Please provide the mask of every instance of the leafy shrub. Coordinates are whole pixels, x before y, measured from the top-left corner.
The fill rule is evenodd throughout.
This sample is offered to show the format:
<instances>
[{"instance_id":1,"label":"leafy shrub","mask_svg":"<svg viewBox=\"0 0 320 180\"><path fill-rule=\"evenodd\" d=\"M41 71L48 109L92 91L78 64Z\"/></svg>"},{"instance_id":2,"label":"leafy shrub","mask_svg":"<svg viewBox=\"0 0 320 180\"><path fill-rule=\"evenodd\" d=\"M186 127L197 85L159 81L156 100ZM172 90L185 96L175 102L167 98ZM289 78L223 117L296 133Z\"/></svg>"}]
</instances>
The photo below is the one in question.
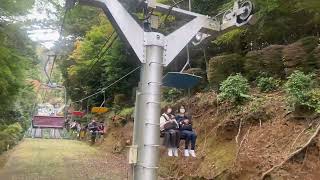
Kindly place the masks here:
<instances>
[{"instance_id":1,"label":"leafy shrub","mask_svg":"<svg viewBox=\"0 0 320 180\"><path fill-rule=\"evenodd\" d=\"M224 55L216 56L209 60L208 70L207 72L208 76L208 80L210 84L214 89L218 90L219 86L218 86L222 81L226 79L231 75L238 73L243 73L243 67L244 59L241 55L237 54L226 54L228 55Z\"/></svg>"},{"instance_id":2,"label":"leafy shrub","mask_svg":"<svg viewBox=\"0 0 320 180\"><path fill-rule=\"evenodd\" d=\"M218 99L222 101L229 101L236 104L241 103L246 100L250 98L249 94L248 96L249 91L249 87L248 80L240 74L236 74L238 75L229 76L226 80L221 83L220 91L221 91L219 95L218 94Z\"/></svg>"},{"instance_id":3,"label":"leafy shrub","mask_svg":"<svg viewBox=\"0 0 320 180\"><path fill-rule=\"evenodd\" d=\"M262 109L262 108L265 103L266 99L263 97L259 97L257 98L253 98L253 99L250 104L250 112L255 113Z\"/></svg>"},{"instance_id":4,"label":"leafy shrub","mask_svg":"<svg viewBox=\"0 0 320 180\"><path fill-rule=\"evenodd\" d=\"M15 123L10 125L2 132L9 134L16 142L22 139L23 133L23 129L19 123Z\"/></svg>"},{"instance_id":5,"label":"leafy shrub","mask_svg":"<svg viewBox=\"0 0 320 180\"><path fill-rule=\"evenodd\" d=\"M311 90L311 92L309 94L309 105L318 113L320 113L320 88L318 88Z\"/></svg>"},{"instance_id":6,"label":"leafy shrub","mask_svg":"<svg viewBox=\"0 0 320 180\"><path fill-rule=\"evenodd\" d=\"M264 76L257 78L257 85L261 92L270 92L277 89L279 87L280 83L280 81L272 77L262 77Z\"/></svg>"},{"instance_id":7,"label":"leafy shrub","mask_svg":"<svg viewBox=\"0 0 320 180\"><path fill-rule=\"evenodd\" d=\"M23 136L23 129L19 123L16 123L9 125L7 128L0 132L0 153L6 151L8 147L11 147L17 144L19 140L21 140Z\"/></svg>"},{"instance_id":8,"label":"leafy shrub","mask_svg":"<svg viewBox=\"0 0 320 180\"><path fill-rule=\"evenodd\" d=\"M119 115L123 117L132 117L134 112L134 107L129 107L131 108L125 108L120 111Z\"/></svg>"},{"instance_id":9,"label":"leafy shrub","mask_svg":"<svg viewBox=\"0 0 320 180\"><path fill-rule=\"evenodd\" d=\"M175 88L171 88L169 89L165 89L163 92L163 96L164 100L168 101L170 102L175 100L179 98L184 93L180 90Z\"/></svg>"},{"instance_id":10,"label":"leafy shrub","mask_svg":"<svg viewBox=\"0 0 320 180\"><path fill-rule=\"evenodd\" d=\"M288 78L288 80L285 85L285 90L287 94L287 98L288 102L292 107L296 107L300 105L305 106L312 108L314 108L312 104L311 103L311 96L316 97L313 91L312 91L315 85L314 76L313 74L306 74L300 71L294 71Z\"/></svg>"}]
</instances>

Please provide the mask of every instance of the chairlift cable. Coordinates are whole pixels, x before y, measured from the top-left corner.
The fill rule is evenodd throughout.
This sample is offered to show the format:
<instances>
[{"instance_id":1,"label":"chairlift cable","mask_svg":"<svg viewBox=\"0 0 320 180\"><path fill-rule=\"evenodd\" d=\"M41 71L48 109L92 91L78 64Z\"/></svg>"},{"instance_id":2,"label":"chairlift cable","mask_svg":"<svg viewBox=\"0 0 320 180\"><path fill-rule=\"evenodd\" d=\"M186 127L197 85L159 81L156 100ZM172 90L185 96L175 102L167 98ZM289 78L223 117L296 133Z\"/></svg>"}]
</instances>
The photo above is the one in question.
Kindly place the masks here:
<instances>
[{"instance_id":1,"label":"chairlift cable","mask_svg":"<svg viewBox=\"0 0 320 180\"><path fill-rule=\"evenodd\" d=\"M98 52L92 59L100 58L102 53L103 53L103 50L109 42L112 37L116 31L115 30L111 33L112 34L108 36L105 41L104 44L103 44ZM93 62L90 64L90 68L92 66Z\"/></svg>"},{"instance_id":2,"label":"chairlift cable","mask_svg":"<svg viewBox=\"0 0 320 180\"><path fill-rule=\"evenodd\" d=\"M82 101L95 96L101 93L102 92L103 92L107 89L111 87L120 81L133 73L141 67L142 66L139 66L137 67L128 73L112 83L107 86L103 88L99 91L97 91L97 92L83 98L77 101L72 102L75 103L82 102Z\"/></svg>"},{"instance_id":3,"label":"chairlift cable","mask_svg":"<svg viewBox=\"0 0 320 180\"><path fill-rule=\"evenodd\" d=\"M166 15L164 21L158 26L160 27L164 24L165 24L173 9L173 8L177 6L183 2L185 1L183 0L181 0L177 2L170 6L168 13Z\"/></svg>"},{"instance_id":4,"label":"chairlift cable","mask_svg":"<svg viewBox=\"0 0 320 180\"><path fill-rule=\"evenodd\" d=\"M95 65L102 60L102 58L110 49L113 45L113 44L116 40L118 37L118 35L116 35L112 40L105 50L104 50L100 56L91 66L89 70L89 73L88 74L92 71Z\"/></svg>"}]
</instances>

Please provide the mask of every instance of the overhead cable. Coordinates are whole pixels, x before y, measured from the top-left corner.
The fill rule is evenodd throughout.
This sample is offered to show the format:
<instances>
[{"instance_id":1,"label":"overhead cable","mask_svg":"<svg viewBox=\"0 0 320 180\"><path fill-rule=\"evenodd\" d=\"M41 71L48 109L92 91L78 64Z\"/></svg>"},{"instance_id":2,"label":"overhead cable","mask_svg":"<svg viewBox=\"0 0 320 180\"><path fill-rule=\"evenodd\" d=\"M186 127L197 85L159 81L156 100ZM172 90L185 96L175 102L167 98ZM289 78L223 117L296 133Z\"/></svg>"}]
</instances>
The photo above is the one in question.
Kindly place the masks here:
<instances>
[{"instance_id":1,"label":"overhead cable","mask_svg":"<svg viewBox=\"0 0 320 180\"><path fill-rule=\"evenodd\" d=\"M141 67L142 66L139 66L137 67L125 75L120 78L109 85L103 88L95 93L85 97L77 101L73 102L74 103L82 102L83 101L87 99L95 96L99 94L104 92L107 89L111 87L120 81L128 76L133 73Z\"/></svg>"}]
</instances>

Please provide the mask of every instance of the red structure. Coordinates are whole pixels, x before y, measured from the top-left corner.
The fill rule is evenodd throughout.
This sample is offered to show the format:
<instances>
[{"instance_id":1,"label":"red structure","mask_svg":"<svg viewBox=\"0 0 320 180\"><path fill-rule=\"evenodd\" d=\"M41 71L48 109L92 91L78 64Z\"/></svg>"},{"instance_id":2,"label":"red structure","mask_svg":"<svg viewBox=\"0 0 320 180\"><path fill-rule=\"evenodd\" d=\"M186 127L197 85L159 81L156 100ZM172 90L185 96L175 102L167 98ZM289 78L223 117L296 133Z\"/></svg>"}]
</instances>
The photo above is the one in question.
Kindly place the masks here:
<instances>
[{"instance_id":1,"label":"red structure","mask_svg":"<svg viewBox=\"0 0 320 180\"><path fill-rule=\"evenodd\" d=\"M32 123L34 128L63 128L64 126L64 121L65 121L63 116L34 116L33 119Z\"/></svg>"}]
</instances>

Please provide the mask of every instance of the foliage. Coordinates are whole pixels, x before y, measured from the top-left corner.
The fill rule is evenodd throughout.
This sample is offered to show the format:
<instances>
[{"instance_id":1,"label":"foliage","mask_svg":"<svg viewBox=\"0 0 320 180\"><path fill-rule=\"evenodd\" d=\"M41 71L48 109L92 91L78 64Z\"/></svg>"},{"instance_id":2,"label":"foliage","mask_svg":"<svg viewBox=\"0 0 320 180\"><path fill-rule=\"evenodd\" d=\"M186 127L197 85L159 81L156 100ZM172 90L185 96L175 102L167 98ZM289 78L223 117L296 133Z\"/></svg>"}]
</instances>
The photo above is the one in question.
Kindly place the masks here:
<instances>
[{"instance_id":1,"label":"foliage","mask_svg":"<svg viewBox=\"0 0 320 180\"><path fill-rule=\"evenodd\" d=\"M225 33L214 40L213 43L215 43L217 45L228 45L232 44L235 40L241 37L241 35L245 33L247 31L244 29L238 28L240 29L235 29Z\"/></svg>"},{"instance_id":2,"label":"foliage","mask_svg":"<svg viewBox=\"0 0 320 180\"><path fill-rule=\"evenodd\" d=\"M250 110L252 113L256 113L259 112L262 108L266 100L266 98L264 97L256 97L258 98L253 98L253 99L250 104Z\"/></svg>"},{"instance_id":3,"label":"foliage","mask_svg":"<svg viewBox=\"0 0 320 180\"><path fill-rule=\"evenodd\" d=\"M258 76L257 82L257 86L260 90L262 92L269 92L275 90L279 87L280 83L280 80L274 79L276 78L270 77L260 76L259 78Z\"/></svg>"},{"instance_id":4,"label":"foliage","mask_svg":"<svg viewBox=\"0 0 320 180\"><path fill-rule=\"evenodd\" d=\"M7 149L12 147L13 145L17 144L19 140L23 137L23 129L19 123L16 123L9 125L7 128L2 131L0 131L0 153L7 150Z\"/></svg>"},{"instance_id":5,"label":"foliage","mask_svg":"<svg viewBox=\"0 0 320 180\"><path fill-rule=\"evenodd\" d=\"M125 117L133 117L134 109L134 107L131 107L127 108L123 108L119 113L120 116Z\"/></svg>"},{"instance_id":6,"label":"foliage","mask_svg":"<svg viewBox=\"0 0 320 180\"><path fill-rule=\"evenodd\" d=\"M38 74L37 68L35 68L38 63L34 50L35 47L33 42L29 39L23 27L23 23L21 23L17 20L15 20L17 16L21 16L27 14L34 4L35 0L16 1L6 0L2 0L0 6L0 103L0 153L15 145L23 137L23 131L27 129L31 116L33 107L36 100L37 99L33 88L29 82L35 79Z\"/></svg>"},{"instance_id":7,"label":"foliage","mask_svg":"<svg viewBox=\"0 0 320 180\"><path fill-rule=\"evenodd\" d=\"M300 106L298 105L306 106L312 108L313 108L313 106L310 102L310 93L313 89L315 85L314 76L313 74L306 74L300 71L295 71L295 72L291 74L288 78L288 80L285 84L285 90L287 94L287 99L289 104L293 107ZM313 94L313 97L316 97L316 94Z\"/></svg>"},{"instance_id":8,"label":"foliage","mask_svg":"<svg viewBox=\"0 0 320 180\"><path fill-rule=\"evenodd\" d=\"M181 90L174 88L170 88L163 90L162 96L163 94L163 99L166 101L171 102L178 99L183 93Z\"/></svg>"},{"instance_id":9,"label":"foliage","mask_svg":"<svg viewBox=\"0 0 320 180\"><path fill-rule=\"evenodd\" d=\"M244 59L241 55L237 54L226 54L228 55L223 55L217 56L211 59L210 58L208 70L207 72L208 80L212 86L218 89L219 84L229 76L233 74L239 73L243 73L243 67Z\"/></svg>"},{"instance_id":10,"label":"foliage","mask_svg":"<svg viewBox=\"0 0 320 180\"><path fill-rule=\"evenodd\" d=\"M0 11L0 17L4 16L19 15L23 15L27 13L29 9L31 9L35 1L36 0L25 0L21 1L5 0L1 0Z\"/></svg>"},{"instance_id":11,"label":"foliage","mask_svg":"<svg viewBox=\"0 0 320 180\"><path fill-rule=\"evenodd\" d=\"M78 40L75 44L75 48L72 53L68 58L61 62L60 66L67 88L68 93L72 100L77 100L88 95L96 92L97 90L107 86L114 82L129 72L137 66L137 60L131 55L132 51L127 49L123 43L116 39L111 46L111 40L106 45L111 47L108 50L104 45L109 36L113 34L113 29L110 23L103 18L99 23L91 27L89 31L87 31L83 40ZM106 98L108 99L112 98L115 94L125 94L126 96L130 96L132 92L132 87L137 84L138 78L137 80L138 71L134 74L129 76L125 79L112 86L106 90ZM103 95L91 98L88 102L89 107L100 105L103 100ZM112 105L111 100L106 102ZM114 35L111 39L116 38Z\"/></svg>"},{"instance_id":12,"label":"foliage","mask_svg":"<svg viewBox=\"0 0 320 180\"><path fill-rule=\"evenodd\" d=\"M309 103L312 108L314 108L314 110L318 113L320 113L320 89L318 88L311 90L311 92L309 94Z\"/></svg>"},{"instance_id":13,"label":"foliage","mask_svg":"<svg viewBox=\"0 0 320 180\"><path fill-rule=\"evenodd\" d=\"M272 44L288 44L306 36L313 36L317 34L317 28L320 22L319 8L320 4L318 0L294 0L290 3L286 0L253 0L255 7L255 16L257 23L244 28L229 31L225 34L221 34L214 42L218 42L219 46L215 46L216 51L222 51L242 53L246 53L252 49L257 50ZM204 0L194 0L193 6L199 13L212 15L218 14L219 9L232 8L232 1L216 1L214 0L209 2Z\"/></svg>"},{"instance_id":14,"label":"foliage","mask_svg":"<svg viewBox=\"0 0 320 180\"><path fill-rule=\"evenodd\" d=\"M249 94L248 96L249 91L249 87L248 80L240 74L236 74L238 75L233 75L229 76L226 80L221 83L220 91L221 91L218 96L218 99L221 101L229 101L233 103L237 104L241 103L250 98Z\"/></svg>"}]
</instances>

